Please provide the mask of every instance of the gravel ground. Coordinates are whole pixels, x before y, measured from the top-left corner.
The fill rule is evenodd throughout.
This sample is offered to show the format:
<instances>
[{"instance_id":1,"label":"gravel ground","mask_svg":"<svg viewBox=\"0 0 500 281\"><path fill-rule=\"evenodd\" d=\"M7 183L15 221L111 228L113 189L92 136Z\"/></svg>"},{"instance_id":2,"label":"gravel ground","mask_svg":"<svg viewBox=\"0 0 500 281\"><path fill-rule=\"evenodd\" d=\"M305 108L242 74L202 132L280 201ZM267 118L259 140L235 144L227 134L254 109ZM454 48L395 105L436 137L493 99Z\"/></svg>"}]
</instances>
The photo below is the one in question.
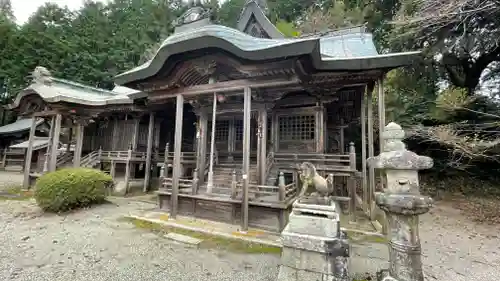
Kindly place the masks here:
<instances>
[{"instance_id":1,"label":"gravel ground","mask_svg":"<svg viewBox=\"0 0 500 281\"><path fill-rule=\"evenodd\" d=\"M0 201L0 244L2 248L0 255L0 280L74 281L101 280L139 280L143 281L162 280L187 280L191 281L204 280L274 280L277 273L278 258L270 255L245 255L211 250L187 248L146 231L133 228L131 224L117 220L123 215L135 210L154 207L150 204L122 200L119 206L109 204L63 216L49 215L42 215L31 202Z\"/></svg>"},{"instance_id":2,"label":"gravel ground","mask_svg":"<svg viewBox=\"0 0 500 281\"><path fill-rule=\"evenodd\" d=\"M275 280L279 258L271 255L247 255L211 250L187 248L143 230L135 229L131 224L117 220L122 216L138 210L146 210L156 207L151 204L124 199L118 199L115 205L109 204L61 216L41 214L32 201L0 201L0 280L72 281L103 280L139 280L143 281L156 280L187 280L191 281L206 280ZM496 225L483 225L470 222L461 213L446 202L439 202L430 213L421 217L420 232L423 250L424 271L428 280L457 281L496 281L500 275L500 227ZM16 179L0 172L0 188L6 185L2 183ZM373 251L374 257L382 251Z\"/></svg>"}]
</instances>

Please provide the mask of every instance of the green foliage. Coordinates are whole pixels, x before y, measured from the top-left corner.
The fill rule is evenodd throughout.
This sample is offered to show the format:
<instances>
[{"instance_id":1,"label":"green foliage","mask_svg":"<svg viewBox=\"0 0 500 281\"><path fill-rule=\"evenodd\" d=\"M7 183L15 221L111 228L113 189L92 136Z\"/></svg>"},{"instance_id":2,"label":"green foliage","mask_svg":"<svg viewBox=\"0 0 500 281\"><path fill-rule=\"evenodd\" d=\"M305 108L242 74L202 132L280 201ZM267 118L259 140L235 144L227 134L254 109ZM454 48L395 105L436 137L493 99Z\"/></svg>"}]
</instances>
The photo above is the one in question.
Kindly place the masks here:
<instances>
[{"instance_id":1,"label":"green foliage","mask_svg":"<svg viewBox=\"0 0 500 281\"><path fill-rule=\"evenodd\" d=\"M62 212L104 202L106 194L106 190L113 182L111 177L102 171L86 168L68 168L45 174L38 179L35 186L35 198L37 203L44 211L55 212Z\"/></svg>"},{"instance_id":2,"label":"green foliage","mask_svg":"<svg viewBox=\"0 0 500 281\"><path fill-rule=\"evenodd\" d=\"M296 37L300 36L300 32L294 27L293 23L288 22L281 20L276 23L277 30L278 29L286 38Z\"/></svg>"}]
</instances>

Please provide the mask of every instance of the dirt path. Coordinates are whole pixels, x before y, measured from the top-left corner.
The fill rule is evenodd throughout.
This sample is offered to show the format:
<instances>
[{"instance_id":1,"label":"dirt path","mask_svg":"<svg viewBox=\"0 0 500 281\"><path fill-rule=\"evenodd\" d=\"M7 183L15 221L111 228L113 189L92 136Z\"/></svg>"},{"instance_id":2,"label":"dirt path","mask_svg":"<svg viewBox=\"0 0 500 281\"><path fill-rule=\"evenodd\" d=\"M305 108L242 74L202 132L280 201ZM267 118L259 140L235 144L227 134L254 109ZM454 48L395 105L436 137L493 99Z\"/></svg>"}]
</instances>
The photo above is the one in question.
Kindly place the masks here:
<instances>
[{"instance_id":1,"label":"dirt path","mask_svg":"<svg viewBox=\"0 0 500 281\"><path fill-rule=\"evenodd\" d=\"M431 212L422 217L420 225L420 235L422 243L423 253L423 260L425 267L425 271L428 280L438 280L469 281L473 280L482 281L496 281L500 275L500 225L493 225L477 224L465 218L461 211L453 208L451 203L447 202L438 202Z\"/></svg>"}]
</instances>

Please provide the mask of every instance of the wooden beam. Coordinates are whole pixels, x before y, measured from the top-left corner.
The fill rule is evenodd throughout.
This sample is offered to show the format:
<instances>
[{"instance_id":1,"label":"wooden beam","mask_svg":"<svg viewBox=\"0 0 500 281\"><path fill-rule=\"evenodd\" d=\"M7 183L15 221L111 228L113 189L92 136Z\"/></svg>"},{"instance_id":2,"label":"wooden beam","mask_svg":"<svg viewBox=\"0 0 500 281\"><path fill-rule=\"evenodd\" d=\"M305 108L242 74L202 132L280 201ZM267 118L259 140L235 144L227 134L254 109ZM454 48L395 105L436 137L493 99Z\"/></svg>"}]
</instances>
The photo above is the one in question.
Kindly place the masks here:
<instances>
[{"instance_id":1,"label":"wooden beam","mask_svg":"<svg viewBox=\"0 0 500 281\"><path fill-rule=\"evenodd\" d=\"M147 145L146 161L145 168L145 174L143 190L145 192L149 191L148 190L150 185L151 171L151 163L152 153L154 126L155 121L155 116L153 112L149 114L148 134Z\"/></svg>"},{"instance_id":2,"label":"wooden beam","mask_svg":"<svg viewBox=\"0 0 500 281\"><path fill-rule=\"evenodd\" d=\"M40 117L53 116L59 114L59 111L51 110L46 110L48 111L37 112L33 113L32 116L33 117Z\"/></svg>"},{"instance_id":3,"label":"wooden beam","mask_svg":"<svg viewBox=\"0 0 500 281\"><path fill-rule=\"evenodd\" d=\"M243 191L242 214L242 231L248 231L249 209L249 177L250 155L250 137L251 115L251 90L249 86L244 89L244 103L243 140Z\"/></svg>"},{"instance_id":4,"label":"wooden beam","mask_svg":"<svg viewBox=\"0 0 500 281\"><path fill-rule=\"evenodd\" d=\"M60 135L61 129L62 116L61 114L57 114L55 120L54 131L51 145L50 154L50 160L49 171L52 172L56 170L57 166L57 158L59 142Z\"/></svg>"},{"instance_id":5,"label":"wooden beam","mask_svg":"<svg viewBox=\"0 0 500 281\"><path fill-rule=\"evenodd\" d=\"M74 167L79 167L81 162L81 157L83 145L84 132L84 128L85 128L83 124L77 123L76 130L76 145L74 153L73 164Z\"/></svg>"},{"instance_id":6,"label":"wooden beam","mask_svg":"<svg viewBox=\"0 0 500 281\"><path fill-rule=\"evenodd\" d=\"M181 156L182 136L183 114L184 96L178 93L176 100L176 112L175 127L174 148L173 171L172 184L171 207L170 212L170 216L174 219L176 218L178 209L178 202L179 182L181 171Z\"/></svg>"},{"instance_id":7,"label":"wooden beam","mask_svg":"<svg viewBox=\"0 0 500 281\"><path fill-rule=\"evenodd\" d=\"M300 80L296 78L292 79L280 79L269 81L256 81L244 79L213 83L214 84L206 84L174 89L165 91L150 92L149 96L149 100L154 101L171 98L181 94L186 97L188 97L205 94L213 94L214 92L221 93L234 92L243 90L247 88L255 89L260 88L266 88L291 86L299 84Z\"/></svg>"},{"instance_id":8,"label":"wooden beam","mask_svg":"<svg viewBox=\"0 0 500 281\"><path fill-rule=\"evenodd\" d=\"M23 188L25 189L29 189L30 185L29 178L30 173L31 165L33 150L33 145L35 136L36 126L36 119L34 116L30 129L28 147L26 151L25 161L24 166L24 171Z\"/></svg>"}]
</instances>

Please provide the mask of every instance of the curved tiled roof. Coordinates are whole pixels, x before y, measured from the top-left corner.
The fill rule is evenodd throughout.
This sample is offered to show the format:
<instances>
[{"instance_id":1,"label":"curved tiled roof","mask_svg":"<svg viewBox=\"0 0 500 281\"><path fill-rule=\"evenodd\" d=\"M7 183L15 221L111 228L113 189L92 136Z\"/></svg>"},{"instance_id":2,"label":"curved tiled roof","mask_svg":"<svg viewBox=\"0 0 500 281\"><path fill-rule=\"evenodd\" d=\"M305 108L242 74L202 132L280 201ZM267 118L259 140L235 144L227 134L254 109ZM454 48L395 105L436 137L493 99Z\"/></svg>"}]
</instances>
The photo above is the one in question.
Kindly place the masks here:
<instances>
[{"instance_id":1,"label":"curved tiled roof","mask_svg":"<svg viewBox=\"0 0 500 281\"><path fill-rule=\"evenodd\" d=\"M29 130L32 124L33 120L32 118L27 118L23 119L20 119L13 123L8 124L0 127L0 135L5 135L12 134ZM44 120L40 118L40 119L36 120L36 126L37 126L41 125L44 121Z\"/></svg>"},{"instance_id":2,"label":"curved tiled roof","mask_svg":"<svg viewBox=\"0 0 500 281\"><path fill-rule=\"evenodd\" d=\"M105 89L97 88L78 83L71 81L51 77L47 77L45 82L39 81L35 81L29 86L20 92L9 106L12 109L18 107L23 97L33 94L39 95L45 102L50 103L65 102L91 106L102 106L114 104L132 104L133 100L128 96L135 93L138 91L132 89L120 86L117 90L110 91Z\"/></svg>"},{"instance_id":3,"label":"curved tiled roof","mask_svg":"<svg viewBox=\"0 0 500 281\"><path fill-rule=\"evenodd\" d=\"M145 64L123 73L115 77L115 83L123 85L156 75L168 59L173 55L197 50L203 48L219 48L243 59L258 61L291 57L305 55L309 55L313 64L317 69L334 71L345 70L357 70L383 68L392 68L410 64L419 52L397 54L391 59L386 55L380 57L373 42L371 34L360 32L327 37L287 38L270 39L253 37L238 30L223 26L210 24L202 27L173 34L164 41L154 57ZM340 65L335 59L343 61Z\"/></svg>"}]
</instances>

